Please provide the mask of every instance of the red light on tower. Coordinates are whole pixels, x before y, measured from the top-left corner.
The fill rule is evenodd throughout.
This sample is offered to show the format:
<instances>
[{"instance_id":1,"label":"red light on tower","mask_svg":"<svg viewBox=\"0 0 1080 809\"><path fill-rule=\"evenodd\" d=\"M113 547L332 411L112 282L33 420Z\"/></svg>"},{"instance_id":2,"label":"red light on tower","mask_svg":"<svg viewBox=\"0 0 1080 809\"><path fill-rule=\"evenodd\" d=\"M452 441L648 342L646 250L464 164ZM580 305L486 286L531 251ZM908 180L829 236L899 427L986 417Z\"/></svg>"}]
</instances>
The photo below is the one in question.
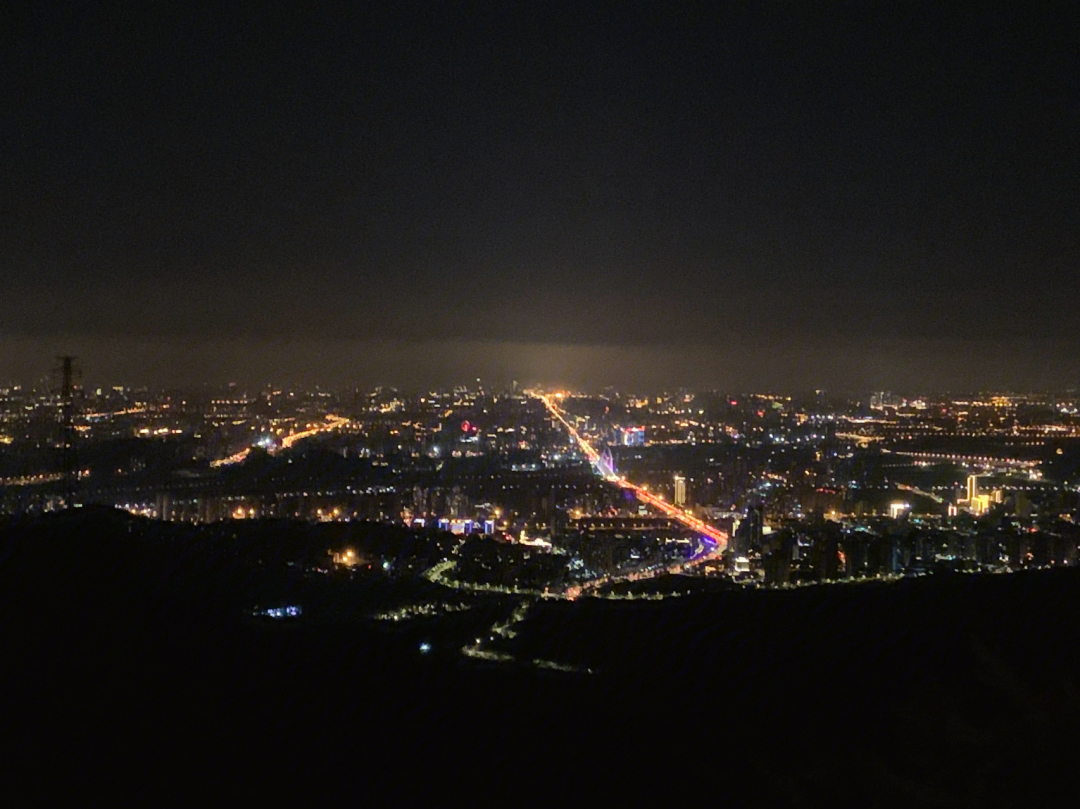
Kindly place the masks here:
<instances>
[{"instance_id":1,"label":"red light on tower","mask_svg":"<svg viewBox=\"0 0 1080 809\"><path fill-rule=\"evenodd\" d=\"M472 429L472 425L468 420L462 422L461 427L462 431L468 433Z\"/></svg>"}]
</instances>

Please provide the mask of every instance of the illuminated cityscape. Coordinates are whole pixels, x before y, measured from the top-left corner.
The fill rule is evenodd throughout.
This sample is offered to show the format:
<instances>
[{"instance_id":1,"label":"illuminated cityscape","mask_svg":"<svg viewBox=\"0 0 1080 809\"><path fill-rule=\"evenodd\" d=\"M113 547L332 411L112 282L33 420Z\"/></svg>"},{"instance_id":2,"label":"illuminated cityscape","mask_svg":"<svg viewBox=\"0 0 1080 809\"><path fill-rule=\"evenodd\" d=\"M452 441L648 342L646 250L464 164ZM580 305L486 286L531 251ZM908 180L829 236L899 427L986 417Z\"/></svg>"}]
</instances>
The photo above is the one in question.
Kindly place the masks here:
<instances>
[{"instance_id":1,"label":"illuminated cityscape","mask_svg":"<svg viewBox=\"0 0 1080 809\"><path fill-rule=\"evenodd\" d=\"M671 392L649 395L609 390L599 394L473 388L407 393L387 388L344 392L230 389L202 396L118 388L77 391L74 502L69 504L60 454L64 411L58 394L18 386L3 389L0 507L9 515L33 515L73 506L105 505L151 519L196 525L228 520L370 521L455 538L452 552L431 576L459 587L497 587L553 597L624 592L615 586L663 575L715 577L749 586L789 586L929 574L935 571L1001 572L1077 564L1080 533L1080 421L1075 394L928 396L899 397L880 393L837 401L820 392L805 396ZM642 582L627 592L652 593Z\"/></svg>"},{"instance_id":2,"label":"illuminated cityscape","mask_svg":"<svg viewBox=\"0 0 1080 809\"><path fill-rule=\"evenodd\" d=\"M1073 804L1080 721L1080 178L1077 16L1071 5L547 3L105 3L15 3L3 20L0 208L0 748L10 805L698 806L1019 809Z\"/></svg>"}]
</instances>

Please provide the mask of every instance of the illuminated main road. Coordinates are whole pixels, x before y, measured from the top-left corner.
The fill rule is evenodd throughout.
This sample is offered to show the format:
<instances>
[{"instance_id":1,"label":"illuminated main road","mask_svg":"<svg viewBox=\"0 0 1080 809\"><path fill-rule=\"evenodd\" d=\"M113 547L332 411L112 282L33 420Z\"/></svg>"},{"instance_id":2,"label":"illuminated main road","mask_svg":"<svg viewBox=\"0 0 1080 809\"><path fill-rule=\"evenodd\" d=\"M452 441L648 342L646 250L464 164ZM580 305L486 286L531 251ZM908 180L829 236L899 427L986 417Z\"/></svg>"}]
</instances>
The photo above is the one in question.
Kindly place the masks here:
<instances>
[{"instance_id":1,"label":"illuminated main road","mask_svg":"<svg viewBox=\"0 0 1080 809\"><path fill-rule=\"evenodd\" d=\"M563 589L535 591L524 588L469 583L449 578L457 563L449 557L426 571L423 575L430 581L459 589L487 592L500 592L526 596L506 621L495 624L473 642L462 647L461 652L467 656L494 662L510 662L516 659L506 652L489 648L498 636L511 639L516 633L515 626L525 620L528 612L528 596L574 600L586 594L608 598L665 598L659 594L618 594L611 590L606 593L596 592L615 584L645 580L665 575L683 573L692 567L722 554L727 547L728 535L698 519L692 514L667 502L614 472L609 459L598 453L567 419L552 397L538 392L526 391L530 395L541 400L555 418L559 420L604 479L631 492L642 501L691 529L701 538L701 545L689 558L673 564L659 565L613 574L606 574L572 584ZM536 658L532 662L536 667L572 672L592 673L591 669Z\"/></svg>"},{"instance_id":2,"label":"illuminated main road","mask_svg":"<svg viewBox=\"0 0 1080 809\"><path fill-rule=\"evenodd\" d=\"M328 414L325 422L309 425L307 429L295 432L282 438L280 444L280 449L289 449L299 441L313 436L317 434L341 428L349 423L349 419L331 414ZM248 447L228 457L210 462L211 467L219 467L243 462L251 454L252 448Z\"/></svg>"},{"instance_id":3,"label":"illuminated main road","mask_svg":"<svg viewBox=\"0 0 1080 809\"><path fill-rule=\"evenodd\" d=\"M282 438L281 443L281 449L289 449L297 442L315 435L322 432L326 432L341 428L349 423L349 419L331 414L328 414L324 423L315 424L307 429L297 432L291 434Z\"/></svg>"},{"instance_id":4,"label":"illuminated main road","mask_svg":"<svg viewBox=\"0 0 1080 809\"><path fill-rule=\"evenodd\" d=\"M622 488L630 490L641 501L651 506L667 516L676 520L701 536L711 548L691 558L688 562L692 564L721 555L728 545L728 534L697 518L693 514L666 501L662 498L629 481L615 472L596 449L592 446L566 418L562 410L555 402L553 396L534 391L527 392L542 401L554 417L561 422L587 457L604 479Z\"/></svg>"}]
</instances>

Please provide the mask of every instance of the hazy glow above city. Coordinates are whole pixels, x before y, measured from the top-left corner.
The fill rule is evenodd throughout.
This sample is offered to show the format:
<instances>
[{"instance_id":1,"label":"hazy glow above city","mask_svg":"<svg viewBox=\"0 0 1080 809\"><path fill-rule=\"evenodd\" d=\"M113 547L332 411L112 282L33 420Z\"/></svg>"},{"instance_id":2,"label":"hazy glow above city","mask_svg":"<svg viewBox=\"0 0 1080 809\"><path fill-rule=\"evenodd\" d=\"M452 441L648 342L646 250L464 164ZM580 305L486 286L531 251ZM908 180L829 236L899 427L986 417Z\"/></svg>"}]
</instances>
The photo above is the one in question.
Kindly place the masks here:
<instances>
[{"instance_id":1,"label":"hazy glow above city","mask_svg":"<svg viewBox=\"0 0 1080 809\"><path fill-rule=\"evenodd\" d=\"M77 349L88 386L117 384L185 387L236 382L249 386L284 384L342 389L358 385L391 384L413 389L474 383L477 378L489 384L524 383L598 391L608 386L657 390L681 387L736 390L767 389L793 391L821 388L850 393L871 389L903 389L936 391L1066 389L1078 383L1074 352L1068 340L1030 339L1018 340L868 339L857 342L821 339L799 341L796 345L743 335L713 346L694 343L636 346L458 341L427 342L322 340L191 339L168 341L73 336L0 339L0 382L29 384L49 376L55 357Z\"/></svg>"}]
</instances>

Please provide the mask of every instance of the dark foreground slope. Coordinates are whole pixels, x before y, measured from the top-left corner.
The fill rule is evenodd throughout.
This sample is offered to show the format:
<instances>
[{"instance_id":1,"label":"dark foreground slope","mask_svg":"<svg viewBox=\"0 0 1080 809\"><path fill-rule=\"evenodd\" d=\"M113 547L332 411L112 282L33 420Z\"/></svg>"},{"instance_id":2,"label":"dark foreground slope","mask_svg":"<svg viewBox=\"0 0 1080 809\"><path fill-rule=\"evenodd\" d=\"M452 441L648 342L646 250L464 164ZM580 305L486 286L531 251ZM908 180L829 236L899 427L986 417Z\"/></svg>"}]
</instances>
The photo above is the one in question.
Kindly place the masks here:
<instances>
[{"instance_id":1,"label":"dark foreground slope","mask_svg":"<svg viewBox=\"0 0 1080 809\"><path fill-rule=\"evenodd\" d=\"M2 760L5 788L51 800L229 798L250 804L284 797L316 803L329 796L355 802L519 803L538 796L575 805L589 799L652 802L726 805L999 806L1069 805L1080 730L1080 577L1075 569L1002 576L923 579L890 586L836 586L792 592L735 592L642 603L584 601L536 604L506 648L523 661L540 658L592 668L592 675L471 661L456 653L461 641L507 605L492 601L453 623L387 630L366 618L372 608L426 582L387 583L374 577L344 589L230 552L228 542L184 542L150 533L113 513L90 513L5 528L0 547L0 648L4 747L16 751ZM309 605L296 625L263 624L249 617L250 605L270 598ZM437 638L433 654L418 654L419 637Z\"/></svg>"}]
</instances>

